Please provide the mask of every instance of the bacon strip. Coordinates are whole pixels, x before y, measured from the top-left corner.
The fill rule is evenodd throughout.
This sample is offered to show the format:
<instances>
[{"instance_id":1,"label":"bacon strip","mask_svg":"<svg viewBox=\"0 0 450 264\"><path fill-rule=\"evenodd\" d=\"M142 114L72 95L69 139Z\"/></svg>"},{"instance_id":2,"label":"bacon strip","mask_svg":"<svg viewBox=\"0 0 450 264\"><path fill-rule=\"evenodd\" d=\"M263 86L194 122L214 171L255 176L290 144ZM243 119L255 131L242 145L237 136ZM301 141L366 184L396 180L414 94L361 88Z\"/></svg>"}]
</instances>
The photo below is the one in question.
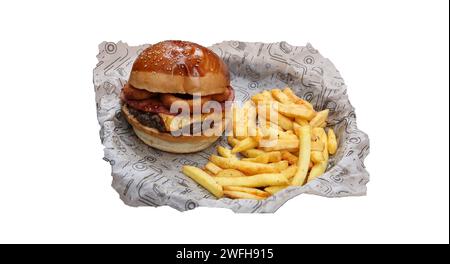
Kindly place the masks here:
<instances>
[{"instance_id":1,"label":"bacon strip","mask_svg":"<svg viewBox=\"0 0 450 264\"><path fill-rule=\"evenodd\" d=\"M173 115L178 114L176 113L170 113L170 110L165 107L159 100L152 98L148 99L142 100L126 100L125 102L131 107L141 111L155 113L163 113Z\"/></svg>"},{"instance_id":2,"label":"bacon strip","mask_svg":"<svg viewBox=\"0 0 450 264\"><path fill-rule=\"evenodd\" d=\"M151 94L151 97L147 97L146 99L132 99L135 98L146 98L144 97L140 97L141 94L137 95L140 91L137 92L133 90L140 90L135 88L134 88L129 85L125 85L121 93L120 98L132 108L145 112L158 113L162 113L170 115L176 115L179 113L171 113L169 108L163 104L159 97L152 93L145 91L144 92ZM234 91L230 86L225 94L228 94L228 99L222 102L222 108L224 109L226 101L230 101L234 100ZM183 101L184 99L179 98Z\"/></svg>"},{"instance_id":3,"label":"bacon strip","mask_svg":"<svg viewBox=\"0 0 450 264\"><path fill-rule=\"evenodd\" d=\"M155 94L145 90L135 88L127 83L128 84L125 84L122 90L124 97L130 100L143 100L151 98L151 97L155 96Z\"/></svg>"}]
</instances>

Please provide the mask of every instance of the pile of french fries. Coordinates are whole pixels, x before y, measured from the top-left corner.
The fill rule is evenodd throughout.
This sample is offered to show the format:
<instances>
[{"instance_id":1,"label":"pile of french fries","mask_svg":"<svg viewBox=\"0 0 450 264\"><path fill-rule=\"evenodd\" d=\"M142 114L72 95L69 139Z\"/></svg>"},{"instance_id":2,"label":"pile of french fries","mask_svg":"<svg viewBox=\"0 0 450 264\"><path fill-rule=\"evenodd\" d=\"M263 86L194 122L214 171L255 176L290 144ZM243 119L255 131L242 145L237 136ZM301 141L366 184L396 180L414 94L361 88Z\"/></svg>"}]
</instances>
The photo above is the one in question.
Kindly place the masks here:
<instances>
[{"instance_id":1,"label":"pile of french fries","mask_svg":"<svg viewBox=\"0 0 450 264\"><path fill-rule=\"evenodd\" d=\"M330 128L326 129L329 110L316 112L310 103L296 96L290 88L268 90L255 95L241 107L233 107L232 135L227 137L230 148L218 146L217 151L218 155L212 155L203 169L192 166L183 166L183 173L194 180L218 198L225 197L236 199L264 199L276 193L289 186L301 186L315 179L324 173L327 168L329 156L336 153L338 145L334 131Z\"/></svg>"}]
</instances>

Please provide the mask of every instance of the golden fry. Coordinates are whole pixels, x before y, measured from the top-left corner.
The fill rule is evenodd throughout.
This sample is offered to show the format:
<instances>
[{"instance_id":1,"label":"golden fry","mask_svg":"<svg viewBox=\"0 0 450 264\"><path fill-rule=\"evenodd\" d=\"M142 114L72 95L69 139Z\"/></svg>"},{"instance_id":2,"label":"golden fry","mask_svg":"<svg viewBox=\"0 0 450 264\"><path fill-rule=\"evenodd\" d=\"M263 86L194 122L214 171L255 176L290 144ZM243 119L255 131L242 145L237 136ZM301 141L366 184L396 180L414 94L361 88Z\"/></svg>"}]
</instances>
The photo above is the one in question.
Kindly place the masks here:
<instances>
[{"instance_id":1,"label":"golden fry","mask_svg":"<svg viewBox=\"0 0 450 264\"><path fill-rule=\"evenodd\" d=\"M252 158L243 158L242 161L249 161L259 163L265 164L269 163L269 155L266 153L264 153L256 157Z\"/></svg>"},{"instance_id":2,"label":"golden fry","mask_svg":"<svg viewBox=\"0 0 450 264\"><path fill-rule=\"evenodd\" d=\"M289 118L281 114L278 114L278 125L284 130L292 130L293 128L293 121Z\"/></svg>"},{"instance_id":3,"label":"golden fry","mask_svg":"<svg viewBox=\"0 0 450 264\"><path fill-rule=\"evenodd\" d=\"M271 122L285 130L293 129L292 128L292 120L289 118L276 111L275 110L272 103L268 101L264 101L263 105L262 102L258 108L258 115L259 115L261 119L265 118L266 120Z\"/></svg>"},{"instance_id":4,"label":"golden fry","mask_svg":"<svg viewBox=\"0 0 450 264\"><path fill-rule=\"evenodd\" d=\"M308 178L307 182L309 182L315 179L324 173L326 169L327 165L328 164L324 161L317 164L316 164L312 167L310 172Z\"/></svg>"},{"instance_id":5,"label":"golden fry","mask_svg":"<svg viewBox=\"0 0 450 264\"><path fill-rule=\"evenodd\" d=\"M301 126L302 125L297 124L299 123L294 122L293 125L293 130L296 136L298 137L299 135L299 130Z\"/></svg>"},{"instance_id":6,"label":"golden fry","mask_svg":"<svg viewBox=\"0 0 450 264\"><path fill-rule=\"evenodd\" d=\"M312 110L306 107L299 105L288 105L281 103L276 103L278 104L274 104L276 109L282 114L288 117L298 118L302 118L307 120L311 120L315 117L315 112Z\"/></svg>"},{"instance_id":7,"label":"golden fry","mask_svg":"<svg viewBox=\"0 0 450 264\"><path fill-rule=\"evenodd\" d=\"M324 157L322 153L322 151L312 151L311 154L311 161L312 161L316 164L321 162L324 161Z\"/></svg>"},{"instance_id":8,"label":"golden fry","mask_svg":"<svg viewBox=\"0 0 450 264\"><path fill-rule=\"evenodd\" d=\"M270 193L268 193L259 189L255 188L238 186L225 186L223 187L224 191L236 191L243 192L255 195L262 197L266 197L270 196Z\"/></svg>"},{"instance_id":9,"label":"golden fry","mask_svg":"<svg viewBox=\"0 0 450 264\"><path fill-rule=\"evenodd\" d=\"M247 107L242 107L242 108L235 106L233 110L233 127L234 135L237 139L241 140L246 138L247 136L248 129L247 114Z\"/></svg>"},{"instance_id":10,"label":"golden fry","mask_svg":"<svg viewBox=\"0 0 450 264\"><path fill-rule=\"evenodd\" d=\"M267 154L269 157L269 162L273 163L281 161L281 152L277 151L270 151L272 152L267 152Z\"/></svg>"},{"instance_id":11,"label":"golden fry","mask_svg":"<svg viewBox=\"0 0 450 264\"><path fill-rule=\"evenodd\" d=\"M313 133L317 133L318 136L322 142L322 145L323 143L325 149L328 150L327 148L328 144L328 138L327 134L323 128L314 128L313 131ZM328 151L327 152L328 154Z\"/></svg>"},{"instance_id":12,"label":"golden fry","mask_svg":"<svg viewBox=\"0 0 450 264\"><path fill-rule=\"evenodd\" d=\"M231 153L231 149L226 148L221 146L217 146L217 148L216 148L218 153L223 157L228 158L237 158L236 155L235 155Z\"/></svg>"},{"instance_id":13,"label":"golden fry","mask_svg":"<svg viewBox=\"0 0 450 264\"><path fill-rule=\"evenodd\" d=\"M329 112L329 109L328 109L321 111L317 113L315 117L311 120L310 121L309 123L311 127L317 127L321 125L322 123L327 121Z\"/></svg>"},{"instance_id":14,"label":"golden fry","mask_svg":"<svg viewBox=\"0 0 450 264\"><path fill-rule=\"evenodd\" d=\"M247 137L235 145L231 151L232 154L238 153L247 150L252 149L258 146L258 142L253 138L251 137Z\"/></svg>"},{"instance_id":15,"label":"golden fry","mask_svg":"<svg viewBox=\"0 0 450 264\"><path fill-rule=\"evenodd\" d=\"M252 194L246 192L232 191L224 191L224 195L229 198L236 199L248 199L261 200L266 198L264 197Z\"/></svg>"},{"instance_id":16,"label":"golden fry","mask_svg":"<svg viewBox=\"0 0 450 264\"><path fill-rule=\"evenodd\" d=\"M305 100L300 98L301 97L296 96L294 92L288 87L286 87L283 91L291 100L293 102L297 104L306 106L307 107L312 110L314 110L312 104Z\"/></svg>"},{"instance_id":17,"label":"golden fry","mask_svg":"<svg viewBox=\"0 0 450 264\"><path fill-rule=\"evenodd\" d=\"M333 154L332 155L336 153L338 145L337 141L336 136L333 129L330 128L328 131L328 150L329 154Z\"/></svg>"},{"instance_id":18,"label":"golden fry","mask_svg":"<svg viewBox=\"0 0 450 264\"><path fill-rule=\"evenodd\" d=\"M246 175L240 171L235 169L224 169L220 171L215 175L218 177L245 177Z\"/></svg>"},{"instance_id":19,"label":"golden fry","mask_svg":"<svg viewBox=\"0 0 450 264\"><path fill-rule=\"evenodd\" d=\"M312 140L311 145L311 150L314 151L319 151L319 152L323 151L324 147L324 145L322 141L318 138L316 138Z\"/></svg>"},{"instance_id":20,"label":"golden fry","mask_svg":"<svg viewBox=\"0 0 450 264\"><path fill-rule=\"evenodd\" d=\"M276 170L274 171L280 172L286 169L287 167L288 169L289 163L287 161L283 160L278 162L267 164L267 165L271 166Z\"/></svg>"},{"instance_id":21,"label":"golden fry","mask_svg":"<svg viewBox=\"0 0 450 264\"><path fill-rule=\"evenodd\" d=\"M257 103L264 101L264 96L260 93L256 94L251 97L251 99L255 104L259 104Z\"/></svg>"},{"instance_id":22,"label":"golden fry","mask_svg":"<svg viewBox=\"0 0 450 264\"><path fill-rule=\"evenodd\" d=\"M262 92L262 96L264 97L266 101L274 101L274 99L270 91L266 90Z\"/></svg>"},{"instance_id":23,"label":"golden fry","mask_svg":"<svg viewBox=\"0 0 450 264\"><path fill-rule=\"evenodd\" d=\"M267 153L262 150L258 149L251 149L241 152L242 155L248 158L254 158L262 154Z\"/></svg>"},{"instance_id":24,"label":"golden fry","mask_svg":"<svg viewBox=\"0 0 450 264\"><path fill-rule=\"evenodd\" d=\"M266 151L288 150L289 152L289 150L294 151L298 149L299 144L299 140L298 139L292 140L294 139L280 139L270 142L267 143L268 147L264 147L262 148ZM275 144L270 144L270 143L274 143Z\"/></svg>"},{"instance_id":25,"label":"golden fry","mask_svg":"<svg viewBox=\"0 0 450 264\"><path fill-rule=\"evenodd\" d=\"M278 101L282 103L288 104L293 103L294 103L288 96L279 89L274 89L272 90L271 91L272 97L273 97Z\"/></svg>"},{"instance_id":26,"label":"golden fry","mask_svg":"<svg viewBox=\"0 0 450 264\"><path fill-rule=\"evenodd\" d=\"M213 177L201 169L193 166L183 166L182 170L184 174L191 178L210 192L215 196L219 198L224 196L223 195L223 187L216 183L216 182Z\"/></svg>"},{"instance_id":27,"label":"golden fry","mask_svg":"<svg viewBox=\"0 0 450 264\"><path fill-rule=\"evenodd\" d=\"M283 151L282 154L282 158L283 160L287 160L290 165L295 164L297 164L298 158L298 156L296 156L291 153L287 151Z\"/></svg>"},{"instance_id":28,"label":"golden fry","mask_svg":"<svg viewBox=\"0 0 450 264\"><path fill-rule=\"evenodd\" d=\"M281 175L282 173L287 179L291 179L295 174L298 168L296 165L292 165L287 168L281 171Z\"/></svg>"},{"instance_id":29,"label":"golden fry","mask_svg":"<svg viewBox=\"0 0 450 264\"><path fill-rule=\"evenodd\" d=\"M269 140L267 141L278 139L278 136L279 130L277 129L273 126L267 127L261 126L257 128L257 136L253 138L255 138L255 140L259 142Z\"/></svg>"},{"instance_id":30,"label":"golden fry","mask_svg":"<svg viewBox=\"0 0 450 264\"><path fill-rule=\"evenodd\" d=\"M267 174L259 174L251 176L241 177L215 177L213 178L219 185L224 186L231 186L254 187L261 187L277 185L287 185L288 181L284 175L280 173L271 173Z\"/></svg>"},{"instance_id":31,"label":"golden fry","mask_svg":"<svg viewBox=\"0 0 450 264\"><path fill-rule=\"evenodd\" d=\"M290 186L286 185L282 185L284 186L271 186L264 188L264 192L265 191L271 194L272 195L273 195L282 190Z\"/></svg>"},{"instance_id":32,"label":"golden fry","mask_svg":"<svg viewBox=\"0 0 450 264\"><path fill-rule=\"evenodd\" d=\"M228 136L227 138L228 144L232 146L233 147L240 142L240 141L232 136Z\"/></svg>"},{"instance_id":33,"label":"golden fry","mask_svg":"<svg viewBox=\"0 0 450 264\"><path fill-rule=\"evenodd\" d=\"M281 171L281 166L276 166L272 165L278 163L268 164L263 164L246 161L237 160L228 158L224 158L216 155L212 155L209 160L223 169L236 169L241 171L247 175L252 175L264 173L277 173Z\"/></svg>"},{"instance_id":34,"label":"golden fry","mask_svg":"<svg viewBox=\"0 0 450 264\"><path fill-rule=\"evenodd\" d=\"M297 165L298 169L292 181L292 185L296 185L300 186L303 185L307 177L310 160L311 152L311 130L309 126L304 126L299 129L300 136L299 134L299 157Z\"/></svg>"},{"instance_id":35,"label":"golden fry","mask_svg":"<svg viewBox=\"0 0 450 264\"><path fill-rule=\"evenodd\" d=\"M308 176L307 182L309 182L315 179L320 176L325 172L328 165L329 154L328 151L328 139L327 135L323 129L321 128L317 128L317 134L321 141L324 146L324 150L323 148L322 153L324 159L323 161L316 164L312 167Z\"/></svg>"},{"instance_id":36,"label":"golden fry","mask_svg":"<svg viewBox=\"0 0 450 264\"><path fill-rule=\"evenodd\" d=\"M218 166L211 162L209 162L205 165L205 169L206 169L215 175L219 173L222 169L223 168L218 167Z\"/></svg>"},{"instance_id":37,"label":"golden fry","mask_svg":"<svg viewBox=\"0 0 450 264\"><path fill-rule=\"evenodd\" d=\"M291 130L287 131L280 131L279 134L279 138L281 139L297 141L298 139L298 138L295 134L291 133L293 131Z\"/></svg>"},{"instance_id":38,"label":"golden fry","mask_svg":"<svg viewBox=\"0 0 450 264\"><path fill-rule=\"evenodd\" d=\"M305 126L309 125L309 122L307 120L300 118L295 118L295 123L299 124L301 126Z\"/></svg>"},{"instance_id":39,"label":"golden fry","mask_svg":"<svg viewBox=\"0 0 450 264\"><path fill-rule=\"evenodd\" d=\"M242 152L243 155L248 158L255 158L261 155L266 154L269 156L269 162L277 162L281 161L281 152L277 151L266 152L262 150L258 149L251 149Z\"/></svg>"},{"instance_id":40,"label":"golden fry","mask_svg":"<svg viewBox=\"0 0 450 264\"><path fill-rule=\"evenodd\" d=\"M250 101L245 102L248 103L247 115L247 119L248 123L247 125L248 129L247 134L252 137L256 136L257 122L257 113L255 105Z\"/></svg>"}]
</instances>

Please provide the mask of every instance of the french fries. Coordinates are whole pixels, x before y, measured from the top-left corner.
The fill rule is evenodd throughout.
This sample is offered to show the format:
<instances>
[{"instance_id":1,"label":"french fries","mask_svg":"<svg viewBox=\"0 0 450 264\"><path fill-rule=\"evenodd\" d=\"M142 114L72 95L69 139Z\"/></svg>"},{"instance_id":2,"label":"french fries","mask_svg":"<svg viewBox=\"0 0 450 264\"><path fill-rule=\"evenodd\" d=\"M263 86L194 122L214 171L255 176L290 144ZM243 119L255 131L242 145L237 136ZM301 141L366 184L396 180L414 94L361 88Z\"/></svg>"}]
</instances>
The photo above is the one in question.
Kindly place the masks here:
<instances>
[{"instance_id":1,"label":"french fries","mask_svg":"<svg viewBox=\"0 0 450 264\"><path fill-rule=\"evenodd\" d=\"M314 110L313 105L307 101L302 99L295 95L293 91L288 87L286 87L283 91L289 98L292 102L297 103L295 104L303 105L312 110Z\"/></svg>"},{"instance_id":2,"label":"french fries","mask_svg":"<svg viewBox=\"0 0 450 264\"><path fill-rule=\"evenodd\" d=\"M298 158L298 156L296 156L291 153L287 151L283 151L282 154L282 158L283 160L287 160L290 165L295 164L297 164Z\"/></svg>"},{"instance_id":3,"label":"french fries","mask_svg":"<svg viewBox=\"0 0 450 264\"><path fill-rule=\"evenodd\" d=\"M274 171L280 172L286 169L289 165L287 161L283 160L278 162L267 164L268 165L274 168L276 170Z\"/></svg>"},{"instance_id":4,"label":"french fries","mask_svg":"<svg viewBox=\"0 0 450 264\"><path fill-rule=\"evenodd\" d=\"M311 143L311 150L314 151L319 151L319 152L323 151L324 147L323 143L321 141L317 140L313 140Z\"/></svg>"},{"instance_id":5,"label":"french fries","mask_svg":"<svg viewBox=\"0 0 450 264\"><path fill-rule=\"evenodd\" d=\"M332 128L327 128L329 111L328 109L319 112L315 111L311 103L297 96L290 88L286 87L282 90L278 88L253 95L250 100L244 103L242 107L235 105L232 110L233 118L233 134L227 137L228 144L232 147L217 146L217 155L211 155L203 170L190 166L183 166L183 173L190 177L217 197L227 197L233 199L252 199L259 200L264 199L290 186L301 186L321 176L327 170L329 157L337 152L338 145L335 133Z\"/></svg>"},{"instance_id":6,"label":"french fries","mask_svg":"<svg viewBox=\"0 0 450 264\"><path fill-rule=\"evenodd\" d=\"M312 139L311 146L311 150L314 151L322 152L325 146L324 145L324 140L320 137L323 137L323 132L322 134L323 128L317 127L311 129L312 136L311 141Z\"/></svg>"},{"instance_id":7,"label":"french fries","mask_svg":"<svg viewBox=\"0 0 450 264\"><path fill-rule=\"evenodd\" d=\"M264 188L264 192L265 190L266 192L271 194L272 195L273 195L282 190L290 186L286 185L283 185L285 186L271 186Z\"/></svg>"},{"instance_id":8,"label":"french fries","mask_svg":"<svg viewBox=\"0 0 450 264\"><path fill-rule=\"evenodd\" d=\"M270 194L262 190L256 188L237 186L224 186L223 189L225 191L236 191L243 192L262 197L266 197L270 196Z\"/></svg>"},{"instance_id":9,"label":"french fries","mask_svg":"<svg viewBox=\"0 0 450 264\"><path fill-rule=\"evenodd\" d=\"M293 121L289 118L281 114L278 114L278 125L284 130L292 130L293 126Z\"/></svg>"},{"instance_id":10,"label":"french fries","mask_svg":"<svg viewBox=\"0 0 450 264\"><path fill-rule=\"evenodd\" d=\"M313 129L318 132L316 132L318 137L321 141L324 146L324 148L322 152L323 160L314 164L314 166L312 167L308 177L307 182L309 182L315 179L324 173L327 167L329 155L328 148L328 138L326 133L323 128L316 128L318 129Z\"/></svg>"},{"instance_id":11,"label":"french fries","mask_svg":"<svg viewBox=\"0 0 450 264\"><path fill-rule=\"evenodd\" d=\"M292 165L287 168L281 171L281 175L282 173L288 180L292 178L295 174L298 168L296 165Z\"/></svg>"},{"instance_id":12,"label":"french fries","mask_svg":"<svg viewBox=\"0 0 450 264\"><path fill-rule=\"evenodd\" d=\"M321 162L317 164L316 164L312 167L310 172L308 178L307 182L309 182L315 179L319 176L323 174L325 172L327 163L325 162Z\"/></svg>"},{"instance_id":13,"label":"french fries","mask_svg":"<svg viewBox=\"0 0 450 264\"><path fill-rule=\"evenodd\" d=\"M327 109L322 111L321 111L316 114L314 118L311 119L309 123L311 127L318 127L327 120L329 112L329 109Z\"/></svg>"},{"instance_id":14,"label":"french fries","mask_svg":"<svg viewBox=\"0 0 450 264\"><path fill-rule=\"evenodd\" d=\"M247 120L248 116L246 109L246 107L241 108L237 107L234 107L233 112L233 131L236 138L240 140L245 139L247 136L248 128L247 124L248 124Z\"/></svg>"},{"instance_id":15,"label":"french fries","mask_svg":"<svg viewBox=\"0 0 450 264\"><path fill-rule=\"evenodd\" d=\"M219 185L224 186L232 186L253 187L261 187L281 185L288 185L288 180L283 174L279 173L269 173L267 174L259 174L251 176L241 177L212 177Z\"/></svg>"},{"instance_id":16,"label":"french fries","mask_svg":"<svg viewBox=\"0 0 450 264\"><path fill-rule=\"evenodd\" d=\"M299 136L299 133L301 125L298 125L300 124L294 122L293 124L293 128L294 132L297 137ZM309 127L309 122L308 125Z\"/></svg>"},{"instance_id":17,"label":"french fries","mask_svg":"<svg viewBox=\"0 0 450 264\"><path fill-rule=\"evenodd\" d=\"M280 127L284 130L287 130L292 129L293 121L289 118L278 112L274 108L271 102L267 101L261 101L259 111L264 111L264 116L267 121L271 122L275 125Z\"/></svg>"},{"instance_id":18,"label":"french fries","mask_svg":"<svg viewBox=\"0 0 450 264\"><path fill-rule=\"evenodd\" d=\"M315 116L316 115L314 111L306 107L297 105L289 105L281 103L276 104L277 108L278 106L278 111L282 114L288 117L298 118L302 118L308 120L313 120Z\"/></svg>"},{"instance_id":19,"label":"french fries","mask_svg":"<svg viewBox=\"0 0 450 264\"><path fill-rule=\"evenodd\" d=\"M299 148L298 147L299 143L298 139L279 139L274 141L274 145L271 145L267 147L263 147L264 150L267 151L288 150L294 151Z\"/></svg>"},{"instance_id":20,"label":"french fries","mask_svg":"<svg viewBox=\"0 0 450 264\"><path fill-rule=\"evenodd\" d=\"M247 123L248 132L248 136L252 136L252 137L256 135L257 127L257 113L255 105L250 101L245 102L247 103L248 102L247 116L247 120L248 124Z\"/></svg>"},{"instance_id":21,"label":"french fries","mask_svg":"<svg viewBox=\"0 0 450 264\"><path fill-rule=\"evenodd\" d=\"M258 149L250 149L245 151L244 151L240 154L242 154L246 157L251 158L255 158L259 156L264 154L268 155L270 163L282 161L280 160L282 159L281 152L277 151L266 152L262 150Z\"/></svg>"},{"instance_id":22,"label":"french fries","mask_svg":"<svg viewBox=\"0 0 450 264\"><path fill-rule=\"evenodd\" d=\"M262 94L265 99L265 100L270 101L274 101L274 100L273 96L272 96L270 91L266 90L262 92Z\"/></svg>"},{"instance_id":23,"label":"french fries","mask_svg":"<svg viewBox=\"0 0 450 264\"><path fill-rule=\"evenodd\" d=\"M269 155L265 153L263 154L262 154L256 157L252 158L244 158L241 160L245 161L249 161L253 162L266 164L269 163Z\"/></svg>"},{"instance_id":24,"label":"french fries","mask_svg":"<svg viewBox=\"0 0 450 264\"><path fill-rule=\"evenodd\" d=\"M314 163L318 163L324 161L324 157L322 153L322 151L311 151L311 161Z\"/></svg>"},{"instance_id":25,"label":"french fries","mask_svg":"<svg viewBox=\"0 0 450 264\"><path fill-rule=\"evenodd\" d=\"M184 174L191 178L210 192L215 196L220 199L224 195L222 186L216 183L215 179L212 177L207 173L201 169L193 166L183 166L182 170Z\"/></svg>"},{"instance_id":26,"label":"french fries","mask_svg":"<svg viewBox=\"0 0 450 264\"><path fill-rule=\"evenodd\" d=\"M232 136L228 136L227 139L229 145L233 147L239 143L240 141Z\"/></svg>"},{"instance_id":27,"label":"french fries","mask_svg":"<svg viewBox=\"0 0 450 264\"><path fill-rule=\"evenodd\" d=\"M328 153L332 155L336 153L337 149L337 141L336 136L333 129L330 128L328 131Z\"/></svg>"},{"instance_id":28,"label":"french fries","mask_svg":"<svg viewBox=\"0 0 450 264\"><path fill-rule=\"evenodd\" d=\"M264 151L259 149L251 149L241 152L242 155L248 158L254 158L267 152Z\"/></svg>"},{"instance_id":29,"label":"french fries","mask_svg":"<svg viewBox=\"0 0 450 264\"><path fill-rule=\"evenodd\" d=\"M279 139L283 139L288 140L297 141L298 139L298 138L293 132L292 134L292 130L288 130L290 131L279 131L279 134L278 132Z\"/></svg>"},{"instance_id":30,"label":"french fries","mask_svg":"<svg viewBox=\"0 0 450 264\"><path fill-rule=\"evenodd\" d=\"M255 195L247 192L235 191L230 191L226 190L228 191L224 191L224 195L229 198L236 199L245 199L262 200L266 198L266 197Z\"/></svg>"},{"instance_id":31,"label":"french fries","mask_svg":"<svg viewBox=\"0 0 450 264\"><path fill-rule=\"evenodd\" d=\"M252 149L258 146L258 142L253 138L252 137L248 137L240 141L235 145L231 151L232 154L238 153L247 150Z\"/></svg>"},{"instance_id":32,"label":"french fries","mask_svg":"<svg viewBox=\"0 0 450 264\"><path fill-rule=\"evenodd\" d=\"M289 104L294 103L284 92L277 88L272 90L271 91L272 96L278 101L282 103Z\"/></svg>"},{"instance_id":33,"label":"french fries","mask_svg":"<svg viewBox=\"0 0 450 264\"><path fill-rule=\"evenodd\" d=\"M297 165L298 167L297 171L291 183L293 185L303 185L307 177L310 160L311 152L311 130L309 126L304 126L299 129L299 138L300 142L299 147L299 156Z\"/></svg>"},{"instance_id":34,"label":"french fries","mask_svg":"<svg viewBox=\"0 0 450 264\"><path fill-rule=\"evenodd\" d=\"M295 118L295 123L299 124L300 126L304 126L309 125L309 122L307 120L300 118Z\"/></svg>"},{"instance_id":35,"label":"french fries","mask_svg":"<svg viewBox=\"0 0 450 264\"><path fill-rule=\"evenodd\" d=\"M261 94L256 94L252 96L251 99L256 105L259 103L264 101L265 99L263 95Z\"/></svg>"},{"instance_id":36,"label":"french fries","mask_svg":"<svg viewBox=\"0 0 450 264\"><path fill-rule=\"evenodd\" d=\"M274 101L274 99L271 94L271 92L267 91L263 91L262 93L258 94L255 95L251 97L251 99L257 106L257 104L262 103Z\"/></svg>"},{"instance_id":37,"label":"french fries","mask_svg":"<svg viewBox=\"0 0 450 264\"><path fill-rule=\"evenodd\" d=\"M229 158L235 158L237 159L236 155L235 155L230 151L232 150L221 146L217 146L217 151L222 157Z\"/></svg>"},{"instance_id":38,"label":"french fries","mask_svg":"<svg viewBox=\"0 0 450 264\"><path fill-rule=\"evenodd\" d=\"M280 166L274 166L271 164L264 164L256 163L248 161L237 160L230 158L225 158L214 155L210 156L210 161L223 169L236 169L241 171L245 174L250 175L265 173L276 173L281 171ZM278 163L273 163L276 164Z\"/></svg>"},{"instance_id":39,"label":"french fries","mask_svg":"<svg viewBox=\"0 0 450 264\"><path fill-rule=\"evenodd\" d=\"M222 169L215 175L218 177L245 177L246 175L240 171L235 169Z\"/></svg>"},{"instance_id":40,"label":"french fries","mask_svg":"<svg viewBox=\"0 0 450 264\"><path fill-rule=\"evenodd\" d=\"M211 162L209 162L205 165L205 169L209 171L210 172L215 175L219 173L222 169L223 168L218 167L218 166Z\"/></svg>"}]
</instances>

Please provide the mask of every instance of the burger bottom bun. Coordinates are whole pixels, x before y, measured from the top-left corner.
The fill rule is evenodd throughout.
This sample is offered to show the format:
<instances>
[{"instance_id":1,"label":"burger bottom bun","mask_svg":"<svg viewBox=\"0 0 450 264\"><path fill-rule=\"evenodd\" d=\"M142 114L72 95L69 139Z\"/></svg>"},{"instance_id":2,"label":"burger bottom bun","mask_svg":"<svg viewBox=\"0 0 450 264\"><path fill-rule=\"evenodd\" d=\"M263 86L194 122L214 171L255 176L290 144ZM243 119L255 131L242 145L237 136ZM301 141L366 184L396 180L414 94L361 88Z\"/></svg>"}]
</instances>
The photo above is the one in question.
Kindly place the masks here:
<instances>
[{"instance_id":1,"label":"burger bottom bun","mask_svg":"<svg viewBox=\"0 0 450 264\"><path fill-rule=\"evenodd\" d=\"M206 136L202 135L198 136L187 136L183 135L179 136L174 136L169 133L160 132L156 129L145 126L138 121L134 116L130 114L126 105L122 105L122 111L126 119L132 126L134 131L138 138L148 145L157 149L173 153L188 153L197 152L207 148L215 142L220 136Z\"/></svg>"},{"instance_id":2,"label":"burger bottom bun","mask_svg":"<svg viewBox=\"0 0 450 264\"><path fill-rule=\"evenodd\" d=\"M205 138L197 137L193 137L191 142L188 141L172 142L170 140L166 140L158 134L149 134L143 131L138 128L133 126L133 128L137 136L146 144L157 149L173 153L190 153L200 151L205 149L214 143L219 137L211 137ZM174 137L174 138L178 139L180 137ZM170 134L166 135L173 137Z\"/></svg>"}]
</instances>

